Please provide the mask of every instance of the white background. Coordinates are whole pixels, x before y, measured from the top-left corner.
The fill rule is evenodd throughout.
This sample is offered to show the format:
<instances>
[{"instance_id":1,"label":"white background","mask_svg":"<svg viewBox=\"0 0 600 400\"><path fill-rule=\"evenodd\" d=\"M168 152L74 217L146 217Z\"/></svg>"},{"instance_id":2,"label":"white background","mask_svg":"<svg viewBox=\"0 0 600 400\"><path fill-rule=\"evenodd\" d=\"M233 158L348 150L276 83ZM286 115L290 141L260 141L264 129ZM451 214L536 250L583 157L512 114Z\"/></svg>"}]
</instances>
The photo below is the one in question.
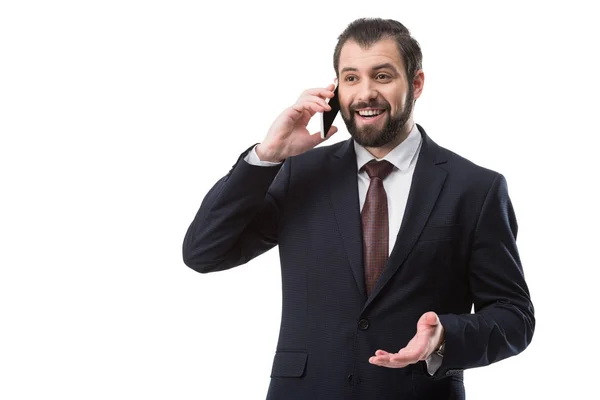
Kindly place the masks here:
<instances>
[{"instance_id":1,"label":"white background","mask_svg":"<svg viewBox=\"0 0 600 400\"><path fill-rule=\"evenodd\" d=\"M334 78L332 55L338 34L356 17L379 16L401 20L412 32L424 50L425 90L416 107L415 118L439 144L506 176L520 226L518 243L536 309L537 327L533 342L522 355L465 374L468 397L472 399L590 398L600 357L597 313L598 217L596 144L599 82L598 29L591 2L508 2L346 1L252 2L148 1L3 1L0 5L0 399L261 399L265 396L278 333L281 295L276 249L240 268L201 276L183 264L180 251L184 234L206 192L235 162L240 152L263 138L272 120L306 88L326 85ZM349 138L340 118L333 142Z\"/></svg>"}]
</instances>

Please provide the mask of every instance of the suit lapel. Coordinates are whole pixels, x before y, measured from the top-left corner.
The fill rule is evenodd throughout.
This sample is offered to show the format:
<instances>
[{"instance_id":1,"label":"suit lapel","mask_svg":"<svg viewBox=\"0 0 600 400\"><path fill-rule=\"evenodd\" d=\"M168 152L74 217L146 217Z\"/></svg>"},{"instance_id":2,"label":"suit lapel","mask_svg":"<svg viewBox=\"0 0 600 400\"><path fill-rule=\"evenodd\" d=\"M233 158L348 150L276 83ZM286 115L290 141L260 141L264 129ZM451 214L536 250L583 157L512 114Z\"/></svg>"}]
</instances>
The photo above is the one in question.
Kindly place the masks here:
<instances>
[{"instance_id":1,"label":"suit lapel","mask_svg":"<svg viewBox=\"0 0 600 400\"><path fill-rule=\"evenodd\" d=\"M412 182L402 223L393 249L383 272L364 307L367 307L398 270L414 246L428 219L433 209L446 178L447 172L437 165L444 163L445 159L438 159L438 146L426 134L422 127L418 126L423 138L420 152L413 176Z\"/></svg>"},{"instance_id":2,"label":"suit lapel","mask_svg":"<svg viewBox=\"0 0 600 400\"><path fill-rule=\"evenodd\" d=\"M334 211L340 233L358 289L366 301L366 295L364 279L362 241L360 209L358 193L356 157L352 140L347 140L333 156L331 162L328 175L330 192Z\"/></svg>"}]
</instances>

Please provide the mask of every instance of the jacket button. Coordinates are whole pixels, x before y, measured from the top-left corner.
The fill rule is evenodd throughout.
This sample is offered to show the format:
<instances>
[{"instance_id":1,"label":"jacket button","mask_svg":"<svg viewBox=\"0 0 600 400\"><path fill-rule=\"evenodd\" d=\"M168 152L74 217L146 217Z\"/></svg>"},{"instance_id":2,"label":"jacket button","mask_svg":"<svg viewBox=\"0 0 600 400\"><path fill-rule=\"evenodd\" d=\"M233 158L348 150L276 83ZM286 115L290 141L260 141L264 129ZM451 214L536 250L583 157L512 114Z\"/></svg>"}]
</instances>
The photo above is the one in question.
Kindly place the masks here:
<instances>
[{"instance_id":1,"label":"jacket button","mask_svg":"<svg viewBox=\"0 0 600 400\"><path fill-rule=\"evenodd\" d=\"M361 330L365 330L369 328L369 321L366 319L361 319L358 324L358 325Z\"/></svg>"},{"instance_id":2,"label":"jacket button","mask_svg":"<svg viewBox=\"0 0 600 400\"><path fill-rule=\"evenodd\" d=\"M347 377L348 383L352 384L353 378L353 374L349 374Z\"/></svg>"}]
</instances>

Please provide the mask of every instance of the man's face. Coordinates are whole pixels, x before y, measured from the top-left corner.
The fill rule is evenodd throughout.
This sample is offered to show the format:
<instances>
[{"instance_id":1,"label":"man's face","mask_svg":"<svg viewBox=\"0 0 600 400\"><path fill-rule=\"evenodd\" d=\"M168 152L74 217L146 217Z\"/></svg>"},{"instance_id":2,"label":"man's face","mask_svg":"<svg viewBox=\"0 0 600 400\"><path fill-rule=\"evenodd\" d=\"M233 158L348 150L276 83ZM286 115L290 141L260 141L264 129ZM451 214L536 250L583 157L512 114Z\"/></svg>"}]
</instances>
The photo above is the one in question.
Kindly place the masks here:
<instances>
[{"instance_id":1,"label":"man's face","mask_svg":"<svg viewBox=\"0 0 600 400\"><path fill-rule=\"evenodd\" d=\"M383 39L364 49L353 41L349 41L344 44L340 53L339 66L339 90L341 113L350 134L357 143L366 147L380 147L392 142L411 128L406 126L408 121L412 121L412 109L415 96L413 84L408 82L403 62L396 43L391 39Z\"/></svg>"}]
</instances>

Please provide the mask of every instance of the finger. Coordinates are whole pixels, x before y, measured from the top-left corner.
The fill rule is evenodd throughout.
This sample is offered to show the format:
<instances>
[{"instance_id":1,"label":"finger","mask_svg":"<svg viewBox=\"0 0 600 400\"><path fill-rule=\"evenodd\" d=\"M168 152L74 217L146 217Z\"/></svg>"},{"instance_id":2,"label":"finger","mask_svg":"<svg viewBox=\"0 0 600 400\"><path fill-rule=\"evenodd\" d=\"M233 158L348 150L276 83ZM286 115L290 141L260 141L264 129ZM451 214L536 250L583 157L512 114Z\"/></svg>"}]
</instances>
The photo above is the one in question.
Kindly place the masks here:
<instances>
[{"instance_id":1,"label":"finger","mask_svg":"<svg viewBox=\"0 0 600 400\"><path fill-rule=\"evenodd\" d=\"M385 363L381 364L373 364L381 367L390 368L403 368L409 365L411 365L407 363Z\"/></svg>"},{"instance_id":2,"label":"finger","mask_svg":"<svg viewBox=\"0 0 600 400\"><path fill-rule=\"evenodd\" d=\"M334 83L332 83L324 87L314 88L308 89L303 92L303 94L317 95L318 96L329 97L333 95L333 91L335 87Z\"/></svg>"},{"instance_id":3,"label":"finger","mask_svg":"<svg viewBox=\"0 0 600 400\"><path fill-rule=\"evenodd\" d=\"M375 353L375 355L385 355L390 354L389 352L382 350L377 350Z\"/></svg>"},{"instance_id":4,"label":"finger","mask_svg":"<svg viewBox=\"0 0 600 400\"><path fill-rule=\"evenodd\" d=\"M388 359L375 357L372 357L368 360L371 364L383 367L390 368L402 368L408 365L410 365L409 364L405 362L401 362L393 361Z\"/></svg>"},{"instance_id":5,"label":"finger","mask_svg":"<svg viewBox=\"0 0 600 400\"><path fill-rule=\"evenodd\" d=\"M390 358L391 354L379 354L381 355L372 356L368 359L375 361L381 362L390 361Z\"/></svg>"},{"instance_id":6,"label":"finger","mask_svg":"<svg viewBox=\"0 0 600 400\"><path fill-rule=\"evenodd\" d=\"M420 325L435 326L439 324L440 322L438 317L436 313L430 311L422 315L417 324L418 326Z\"/></svg>"},{"instance_id":7,"label":"finger","mask_svg":"<svg viewBox=\"0 0 600 400\"><path fill-rule=\"evenodd\" d=\"M390 356L390 362L396 364L412 364L418 362L420 359L420 353L414 350L404 348L399 352Z\"/></svg>"},{"instance_id":8,"label":"finger","mask_svg":"<svg viewBox=\"0 0 600 400\"><path fill-rule=\"evenodd\" d=\"M322 99L318 97L312 96L300 99L296 102L296 105L299 105L304 106L308 104L313 104L318 106L318 108L319 112L331 110L331 106Z\"/></svg>"},{"instance_id":9,"label":"finger","mask_svg":"<svg viewBox=\"0 0 600 400\"><path fill-rule=\"evenodd\" d=\"M299 96L299 99L310 96L313 96L321 99L330 98L334 96L333 90L335 85L331 84L328 87L324 88L316 88L307 90L303 92L301 96Z\"/></svg>"},{"instance_id":10,"label":"finger","mask_svg":"<svg viewBox=\"0 0 600 400\"><path fill-rule=\"evenodd\" d=\"M313 141L314 139L313 147L329 139L333 134L337 132L337 127L333 126L332 126L328 132L327 136L323 139L322 137L321 139L321 132L319 131L312 135Z\"/></svg>"},{"instance_id":11,"label":"finger","mask_svg":"<svg viewBox=\"0 0 600 400\"><path fill-rule=\"evenodd\" d=\"M311 102L306 102L304 103L297 103L292 106L292 109L296 111L297 113L296 117L299 118L303 115L304 111L308 111L312 117L315 113L320 112L324 112L325 110L323 106L317 103Z\"/></svg>"},{"instance_id":12,"label":"finger","mask_svg":"<svg viewBox=\"0 0 600 400\"><path fill-rule=\"evenodd\" d=\"M335 126L331 126L331 127L328 132L324 139L321 140L326 140L328 139L335 134L338 130L339 129ZM319 135L318 135L320 138L320 132L319 130Z\"/></svg>"},{"instance_id":13,"label":"finger","mask_svg":"<svg viewBox=\"0 0 600 400\"><path fill-rule=\"evenodd\" d=\"M338 131L337 127L333 126L332 126L325 137L326 138L321 138L321 131L319 131L312 135L314 141L313 146L315 146L329 139L334 134Z\"/></svg>"},{"instance_id":14,"label":"finger","mask_svg":"<svg viewBox=\"0 0 600 400\"><path fill-rule=\"evenodd\" d=\"M304 96L301 96L297 101L297 103L303 103L307 101L315 102L316 103L322 106L327 110L331 110L331 106L326 102L326 100L318 96L308 95Z\"/></svg>"},{"instance_id":15,"label":"finger","mask_svg":"<svg viewBox=\"0 0 600 400\"><path fill-rule=\"evenodd\" d=\"M390 364L390 360L389 355L381 355L377 356L372 356L369 358L369 362L373 364L380 365L385 365Z\"/></svg>"}]
</instances>

